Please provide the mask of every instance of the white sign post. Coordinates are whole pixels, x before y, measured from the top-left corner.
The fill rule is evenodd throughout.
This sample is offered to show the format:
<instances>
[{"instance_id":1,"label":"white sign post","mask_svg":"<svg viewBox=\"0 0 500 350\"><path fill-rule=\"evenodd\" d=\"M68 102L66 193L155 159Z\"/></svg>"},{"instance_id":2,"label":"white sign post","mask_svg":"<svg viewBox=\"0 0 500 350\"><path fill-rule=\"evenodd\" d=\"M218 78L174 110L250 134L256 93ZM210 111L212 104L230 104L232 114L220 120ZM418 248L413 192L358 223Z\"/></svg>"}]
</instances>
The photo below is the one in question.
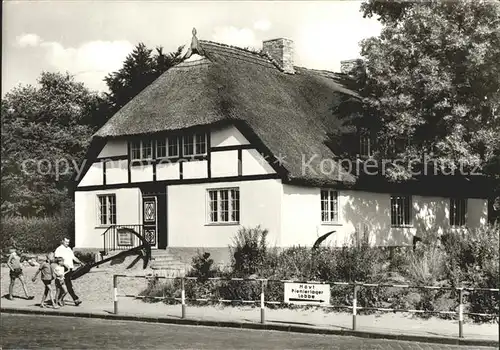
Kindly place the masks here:
<instances>
[{"instance_id":1,"label":"white sign post","mask_svg":"<svg viewBox=\"0 0 500 350\"><path fill-rule=\"evenodd\" d=\"M330 285L328 284L297 283L284 283L284 302L289 303L301 305L330 305Z\"/></svg>"}]
</instances>

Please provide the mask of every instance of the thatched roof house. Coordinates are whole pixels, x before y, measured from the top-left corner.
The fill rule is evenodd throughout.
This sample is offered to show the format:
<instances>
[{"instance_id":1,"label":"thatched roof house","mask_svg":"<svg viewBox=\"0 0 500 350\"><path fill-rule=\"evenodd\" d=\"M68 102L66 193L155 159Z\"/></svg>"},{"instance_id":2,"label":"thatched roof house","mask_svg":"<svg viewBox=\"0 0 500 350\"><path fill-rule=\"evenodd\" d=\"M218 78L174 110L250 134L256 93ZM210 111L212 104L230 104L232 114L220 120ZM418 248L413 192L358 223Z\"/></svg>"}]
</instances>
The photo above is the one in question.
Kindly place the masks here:
<instances>
[{"instance_id":1,"label":"thatched roof house","mask_svg":"<svg viewBox=\"0 0 500 350\"><path fill-rule=\"evenodd\" d=\"M262 53L197 39L195 35L182 62L168 70L125 105L94 135L87 157L87 164L75 189L76 243L79 247L100 247L103 238L105 252L108 244L132 245L130 237L119 237L115 227L121 225L135 225L154 247L203 248L227 247L239 227L262 226L269 231L269 242L278 246L312 245L317 237L331 231L337 231L327 240L337 246L350 242L351 235L368 232L372 243L379 245L411 245L414 236L425 230L444 232L449 227L478 226L487 220L486 192L480 192L473 182L463 177L440 178L432 176L397 184L386 181L383 176L369 176L355 167L357 160L346 165L333 150L331 140L341 124L338 107L345 101L361 101L353 77L346 72L360 65L357 60L343 62L340 74L294 66L292 41L282 38L264 41Z\"/></svg>"},{"instance_id":2,"label":"thatched roof house","mask_svg":"<svg viewBox=\"0 0 500 350\"><path fill-rule=\"evenodd\" d=\"M299 179L321 183L354 182L354 177L337 165L330 171L331 162L325 163L325 172L304 173L302 164L315 157L309 164L319 170L321 159L335 160L335 154L327 147L328 137L327 132L332 128L333 110L343 94L358 96L355 92L346 87L347 77L343 74L308 69L294 66L294 74L285 73L282 66L269 55L207 41L200 41L204 56L199 60L180 63L167 71L120 110L94 136L103 138L145 134L203 126L226 122L236 123L253 132L258 140L270 151L269 157L283 157L282 170L291 179Z\"/></svg>"}]
</instances>

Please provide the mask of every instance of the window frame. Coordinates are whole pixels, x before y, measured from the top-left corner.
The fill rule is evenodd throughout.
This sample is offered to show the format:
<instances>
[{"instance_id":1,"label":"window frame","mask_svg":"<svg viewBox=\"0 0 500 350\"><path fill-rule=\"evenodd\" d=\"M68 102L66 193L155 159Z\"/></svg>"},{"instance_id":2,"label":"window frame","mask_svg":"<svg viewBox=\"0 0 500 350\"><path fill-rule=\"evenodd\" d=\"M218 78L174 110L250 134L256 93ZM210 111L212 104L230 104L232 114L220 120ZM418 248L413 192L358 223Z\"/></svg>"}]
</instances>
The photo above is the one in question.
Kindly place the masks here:
<instances>
[{"instance_id":1,"label":"window frame","mask_svg":"<svg viewBox=\"0 0 500 350\"><path fill-rule=\"evenodd\" d=\"M107 193L105 194L97 194L96 197L96 213L97 227L106 227L117 224L117 210L116 193ZM101 201L101 197L105 199L105 208L106 212L105 217L105 222L102 221L103 216L102 211L103 206ZM112 209L114 206L114 212ZM114 217L114 220L111 219ZM111 202L111 198L113 199Z\"/></svg>"},{"instance_id":2,"label":"window frame","mask_svg":"<svg viewBox=\"0 0 500 350\"><path fill-rule=\"evenodd\" d=\"M208 138L206 132L201 133L193 133L186 135L182 135L182 152L183 156L187 157L191 157L202 156L207 155L208 149ZM187 152L186 145L191 145L193 152ZM203 145L204 152L198 152L198 145ZM192 142L186 143L187 137L192 138ZM198 138L200 135L202 138L202 142L198 143Z\"/></svg>"},{"instance_id":3,"label":"window frame","mask_svg":"<svg viewBox=\"0 0 500 350\"><path fill-rule=\"evenodd\" d=\"M320 190L320 209L321 223L327 225L338 225L340 220L339 219L339 191L332 189L325 188ZM332 196L333 192L335 194L334 203L332 200ZM324 199L323 193L326 193L326 199ZM335 207L333 211L332 209L333 202L334 204ZM324 220L326 216L327 220ZM331 217L333 213L333 218Z\"/></svg>"},{"instance_id":4,"label":"window frame","mask_svg":"<svg viewBox=\"0 0 500 350\"><path fill-rule=\"evenodd\" d=\"M226 188L208 188L206 191L206 225L239 225L241 218L241 212L240 187L228 187ZM225 215L228 220L223 220ZM215 201L215 212L213 205ZM215 196L211 195L215 192ZM226 192L226 196L222 194ZM214 213L215 215L215 221L214 218Z\"/></svg>"},{"instance_id":5,"label":"window frame","mask_svg":"<svg viewBox=\"0 0 500 350\"><path fill-rule=\"evenodd\" d=\"M156 149L156 159L162 159L179 158L180 156L180 151L181 143L180 141L181 137L177 136L168 136L170 137L166 137L158 139L157 139L155 143ZM159 153L160 155L159 148L160 150L159 142L163 142L165 144L163 145L164 149L165 155L160 156ZM174 146L177 146L177 152L173 155L170 148ZM175 140L178 142L174 143L171 143L171 140Z\"/></svg>"},{"instance_id":6,"label":"window frame","mask_svg":"<svg viewBox=\"0 0 500 350\"><path fill-rule=\"evenodd\" d=\"M463 227L467 225L468 213L468 199L461 197L451 197L450 202L449 222L450 226L454 228L458 228ZM454 213L454 210L458 210L458 213ZM463 213L461 212L463 209ZM463 204L463 208L462 205L460 205ZM457 222L458 219L458 224Z\"/></svg>"},{"instance_id":7,"label":"window frame","mask_svg":"<svg viewBox=\"0 0 500 350\"><path fill-rule=\"evenodd\" d=\"M404 194L390 194L390 213L391 227L396 228L400 228L413 227L413 200L412 195ZM399 210L400 200L403 199L403 211ZM394 205L397 205L395 210ZM397 219L402 218L402 221Z\"/></svg>"},{"instance_id":8,"label":"window frame","mask_svg":"<svg viewBox=\"0 0 500 350\"><path fill-rule=\"evenodd\" d=\"M133 161L142 161L153 160L154 156L154 155L153 151L156 146L156 142L152 142L154 141L150 139L144 140L145 139L140 139L138 140L134 140L130 141L130 160ZM150 152L150 156L148 157L144 157L144 151L146 148L145 143L149 143ZM135 152L139 152L140 155L139 158L135 157L134 154ZM138 143L139 147L136 147Z\"/></svg>"},{"instance_id":9,"label":"window frame","mask_svg":"<svg viewBox=\"0 0 500 350\"><path fill-rule=\"evenodd\" d=\"M360 157L364 157L369 158L373 156L374 152L374 143L371 136L368 132L364 132L360 134L359 135L358 139L359 143L359 153ZM364 152L365 148L367 149L367 153Z\"/></svg>"}]
</instances>

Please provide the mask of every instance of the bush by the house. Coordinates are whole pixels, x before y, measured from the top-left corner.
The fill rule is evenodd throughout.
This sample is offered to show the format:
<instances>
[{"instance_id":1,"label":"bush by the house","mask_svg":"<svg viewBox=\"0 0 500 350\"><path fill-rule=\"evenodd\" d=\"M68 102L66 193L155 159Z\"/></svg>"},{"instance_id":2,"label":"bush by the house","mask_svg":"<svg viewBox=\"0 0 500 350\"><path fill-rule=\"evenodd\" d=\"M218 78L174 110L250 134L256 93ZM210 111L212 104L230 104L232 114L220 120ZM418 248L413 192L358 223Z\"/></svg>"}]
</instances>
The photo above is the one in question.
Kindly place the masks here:
<instances>
[{"instance_id":1,"label":"bush by the house","mask_svg":"<svg viewBox=\"0 0 500 350\"><path fill-rule=\"evenodd\" d=\"M95 262L96 260L96 252L87 251L83 251L75 250L74 253L75 257L77 257L82 263L87 264L91 264Z\"/></svg>"},{"instance_id":2,"label":"bush by the house","mask_svg":"<svg viewBox=\"0 0 500 350\"><path fill-rule=\"evenodd\" d=\"M251 275L257 272L262 265L264 261L267 249L266 237L269 231L258 226L255 228L246 228L244 227L238 230L233 240L234 246L230 247L233 273L241 277Z\"/></svg>"},{"instance_id":3,"label":"bush by the house","mask_svg":"<svg viewBox=\"0 0 500 350\"><path fill-rule=\"evenodd\" d=\"M198 254L192 258L192 265L190 270L187 275L189 277L196 277L198 280L187 280L185 285L186 297L191 298L203 298L210 299L218 297L216 293L217 289L216 282L208 279L218 276L219 270L213 266L214 261L210 257L210 253L206 252L202 253L198 251Z\"/></svg>"},{"instance_id":4,"label":"bush by the house","mask_svg":"<svg viewBox=\"0 0 500 350\"><path fill-rule=\"evenodd\" d=\"M443 245L447 255L446 266L446 270L447 278L454 287L468 286L480 288L500 288L500 278L499 263L500 255L499 248L500 226L498 225L477 228L463 233L459 232L450 232L443 237ZM498 294L485 292L474 291L468 294L469 304L468 312L479 313L499 313L499 299Z\"/></svg>"}]
</instances>

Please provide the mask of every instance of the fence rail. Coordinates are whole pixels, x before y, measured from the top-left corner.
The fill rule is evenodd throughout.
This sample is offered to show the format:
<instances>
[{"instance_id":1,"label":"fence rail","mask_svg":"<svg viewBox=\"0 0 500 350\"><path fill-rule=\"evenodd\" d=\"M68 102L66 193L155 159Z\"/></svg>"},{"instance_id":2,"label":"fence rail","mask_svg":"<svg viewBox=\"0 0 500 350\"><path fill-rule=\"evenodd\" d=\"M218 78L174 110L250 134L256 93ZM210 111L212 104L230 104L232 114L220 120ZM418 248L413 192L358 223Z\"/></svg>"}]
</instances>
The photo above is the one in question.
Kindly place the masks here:
<instances>
[{"instance_id":1,"label":"fence rail","mask_svg":"<svg viewBox=\"0 0 500 350\"><path fill-rule=\"evenodd\" d=\"M248 304L255 304L260 305L261 323L265 324L265 305L295 305L281 301L265 301L265 286L269 283L292 283L325 285L342 286L352 286L353 290L352 306L348 305L318 305L308 304L308 306L330 309L348 309L352 310L352 329L356 330L356 325L357 311L362 310L367 310L387 312L404 312L426 314L433 314L454 315L458 317L459 325L459 329L458 333L460 338L464 338L463 330L464 315L496 318L500 316L499 314L489 314L464 312L464 292L468 291L473 292L477 292L500 293L500 289L490 288L459 287L423 286L403 284L381 284L350 282L328 281L315 281L272 279L246 278L226 278L216 277L203 279L203 281L243 281L260 282L261 291L259 300L214 299L200 298L186 298L185 291L185 287L186 281L192 280L199 281L199 277L173 277L150 275L118 275L113 275L114 306L114 313L118 314L119 310L118 305L118 297L125 297L144 299L166 300L179 301L181 304L182 318L186 318L187 301L226 303L232 303L236 302ZM368 307L358 306L358 292L361 287L374 288L399 288L427 290L454 290L458 292L458 311L441 311L387 308ZM156 279L181 280L181 297L158 297L144 296L129 294L118 294L118 278L135 278Z\"/></svg>"}]
</instances>

